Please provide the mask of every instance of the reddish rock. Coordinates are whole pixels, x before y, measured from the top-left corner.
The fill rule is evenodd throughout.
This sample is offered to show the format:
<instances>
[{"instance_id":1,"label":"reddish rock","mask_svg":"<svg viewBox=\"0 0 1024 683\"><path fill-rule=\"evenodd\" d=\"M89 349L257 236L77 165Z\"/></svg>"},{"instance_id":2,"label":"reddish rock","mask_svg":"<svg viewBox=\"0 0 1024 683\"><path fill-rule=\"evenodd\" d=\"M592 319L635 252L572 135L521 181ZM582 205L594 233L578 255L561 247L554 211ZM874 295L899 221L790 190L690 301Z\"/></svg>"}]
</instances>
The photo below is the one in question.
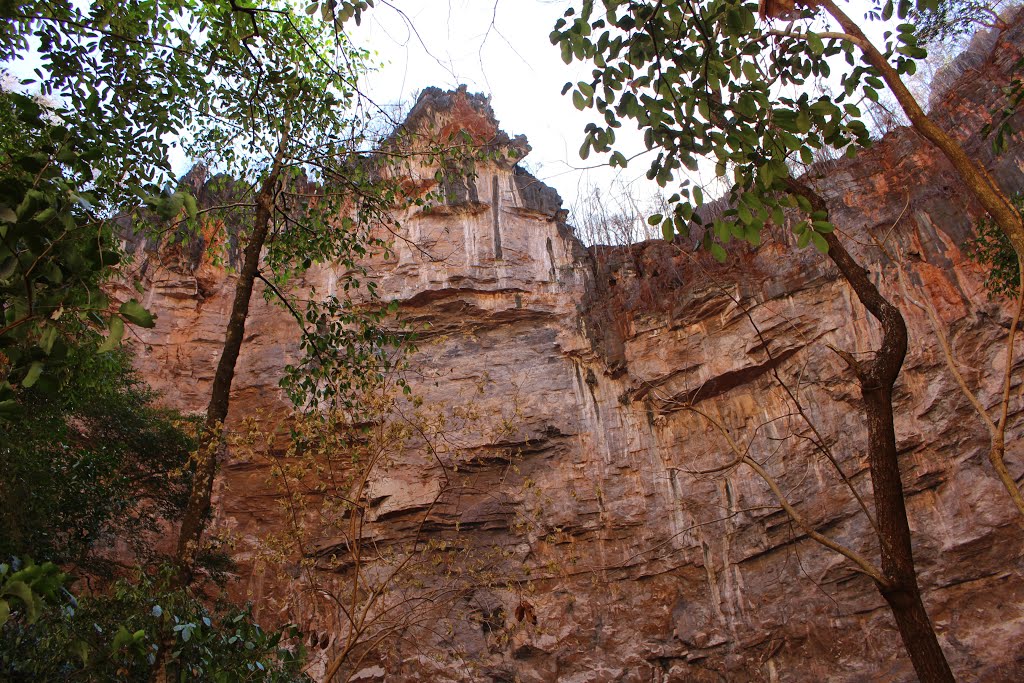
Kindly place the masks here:
<instances>
[{"instance_id":1,"label":"reddish rock","mask_svg":"<svg viewBox=\"0 0 1024 683\"><path fill-rule=\"evenodd\" d=\"M399 404L439 428L433 442L410 436L366 482L363 537L377 557L362 572L384 571L415 539L422 564L388 599L408 607L429 593L428 622L395 631L385 652L344 670L355 680L634 681L913 681L890 615L873 586L846 561L803 537L776 504L764 483L746 468L699 474L732 458L720 434L684 406L694 404L726 425L775 476L792 501L818 529L874 558L867 521L827 461L816 454L775 373L791 386L860 494L870 497L863 452L866 439L857 385L830 347L866 354L878 345L879 331L827 260L812 249L797 251L779 229L758 251L738 250L725 265L664 241L585 250L566 227L557 194L509 162L483 164L442 209L405 215L393 258L371 260L372 275L384 297L400 300L402 316L424 331L406 376L422 405ZM962 249L976 215L946 161L908 130L898 130L857 159L819 167L818 188L827 197L844 240L907 318L912 348L897 388L895 421L924 599L951 665L962 680L1007 681L1024 678L1024 579L1021 575L1024 525L987 463L987 433L949 374L921 303L927 297L939 312L966 375L985 405L995 405L1005 357L1007 308L984 297L980 268L966 261ZM261 538L288 527L267 461L235 448L223 466L216 499L216 528L233 534L239 594L254 598L264 619L292 619L308 632L330 633L316 667L338 652L345 632L337 604L303 591L311 574L341 595L354 577L344 538L327 529L307 550L306 565L290 549L273 572L260 559ZM138 366L169 403L194 411L204 408L233 291L233 278L209 264L149 258L144 303L160 315L154 330L138 330ZM283 417L282 367L297 357L297 331L286 311L255 297L232 396L232 423L257 412ZM529 150L500 132L484 98L430 89L410 117L414 124L444 133L464 126L482 143ZM1013 61L1013 50L997 46L968 79L937 105L939 119L965 135L977 129ZM992 159L983 140L970 136L967 147L988 161L1009 191L1024 190L1024 147ZM1014 476L1022 474L1020 382L1016 379L1007 459ZM329 292L338 274L327 266L308 273L307 283ZM434 170L411 172L410 186L427 187ZM328 524L312 509L305 528ZM908 275L902 284L892 258L901 258ZM1021 28L998 45L1019 45Z\"/></svg>"}]
</instances>

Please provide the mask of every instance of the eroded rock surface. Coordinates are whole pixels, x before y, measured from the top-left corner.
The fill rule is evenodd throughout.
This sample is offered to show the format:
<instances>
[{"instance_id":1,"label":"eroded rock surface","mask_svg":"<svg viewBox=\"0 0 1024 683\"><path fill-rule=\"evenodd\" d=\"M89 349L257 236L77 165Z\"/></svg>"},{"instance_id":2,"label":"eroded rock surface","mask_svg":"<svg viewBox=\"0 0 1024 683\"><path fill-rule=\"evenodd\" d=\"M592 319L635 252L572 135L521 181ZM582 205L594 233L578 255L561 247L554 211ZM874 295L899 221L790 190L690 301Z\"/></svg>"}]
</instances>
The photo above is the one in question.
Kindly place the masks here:
<instances>
[{"instance_id":1,"label":"eroded rock surface","mask_svg":"<svg viewBox=\"0 0 1024 683\"><path fill-rule=\"evenodd\" d=\"M424 331L406 377L424 406L448 417L446 461L430 457L422 445L397 454L370 478L365 532L382 554L415 538L456 543L464 554L436 566L465 568L466 580L445 596L445 613L383 658L345 669L351 680L636 681L910 681L914 677L888 612L869 579L795 530L761 479L744 466L701 475L733 458L721 433L689 405L720 422L771 471L791 500L818 529L874 558L867 520L833 468L809 443L810 429L779 382L788 384L859 493L871 498L863 451L866 440L858 387L830 345L858 355L878 346L879 330L826 259L812 249L798 251L779 227L758 251L738 250L724 266L680 246L654 241L628 247L583 247L572 237L555 192L508 162L479 165L475 179L451 191L446 206L405 216L393 258L371 262L382 296L399 300L403 317ZM1005 305L986 299L981 273L962 252L976 214L946 161L908 130L897 130L866 154L815 170L845 241L908 320L912 348L896 390L897 430L915 548L926 604L952 666L964 681L1009 681L1024 678L1024 526L987 462L987 433L947 369L923 303L935 307L967 379L987 407L997 404L1010 316ZM208 262L152 258L144 303L159 315L156 329L140 332L138 366L169 403L195 411L204 408L233 292L233 279ZM216 527L234 534L238 592L256 600L261 613L325 635L322 659L337 652L340 615L327 604L292 600L304 573L296 559L291 585L252 560L262 534L284 528L281 499L265 463L228 454L218 486ZM283 416L287 402L277 385L283 366L297 357L297 331L285 310L256 298L252 308L232 399L233 421L258 412ZM994 160L977 132L1019 52L1019 26L935 105L941 121L964 136L1010 191L1024 190L1022 145ZM526 141L501 134L483 97L428 90L409 121L439 131L467 130L478 139L524 152ZM311 567L340 591L353 576L341 540L324 537L308 555ZM1023 472L1020 380L1015 380L1007 459L1015 477ZM327 267L309 274L309 283L327 292L338 273ZM422 569L407 591L449 580Z\"/></svg>"}]
</instances>

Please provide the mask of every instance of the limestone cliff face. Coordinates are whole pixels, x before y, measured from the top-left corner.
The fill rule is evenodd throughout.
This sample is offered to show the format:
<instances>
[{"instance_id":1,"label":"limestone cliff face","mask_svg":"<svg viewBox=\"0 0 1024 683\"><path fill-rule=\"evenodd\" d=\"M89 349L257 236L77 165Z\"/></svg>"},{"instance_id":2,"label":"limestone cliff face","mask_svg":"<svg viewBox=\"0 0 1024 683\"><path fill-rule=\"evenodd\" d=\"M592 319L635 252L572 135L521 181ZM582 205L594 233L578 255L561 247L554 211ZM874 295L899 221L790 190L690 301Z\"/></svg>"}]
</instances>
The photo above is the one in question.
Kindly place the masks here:
<instances>
[{"instance_id":1,"label":"limestone cliff face","mask_svg":"<svg viewBox=\"0 0 1024 683\"><path fill-rule=\"evenodd\" d=\"M418 441L368 478L363 531L378 557L451 542L460 552L420 568L403 596L461 577L457 589L432 593L430 628L406 626L388 651L342 669L352 680L639 681L901 681L914 679L890 617L869 579L795 530L761 479L744 467L700 474L732 459L722 435L686 405L715 417L771 471L791 500L818 529L874 558L866 519L830 464L818 454L779 379L791 388L858 491L869 497L858 387L829 345L857 354L876 348L879 331L827 260L812 250L797 251L781 229L757 251L738 251L725 266L664 241L586 250L573 238L555 193L513 165L497 162L478 166L475 179L450 191L447 205L403 217L393 257L370 262L382 296L400 301L402 316L423 331L406 376L416 396L446 419L441 457ZM923 304L936 307L966 377L985 405L994 406L1004 365L1008 312L985 297L979 271L961 251L976 214L946 162L908 130L898 130L862 156L815 171L845 240L908 319L912 348L896 390L897 431L916 555L928 608L950 662L962 680L1007 681L1024 678L1024 526L986 461L987 433L949 374ZM228 453L218 489L216 527L233 533L239 593L257 599L262 613L322 634L321 665L341 647L344 620L330 602L291 600L311 570L340 591L353 577L344 542L326 535L277 577L253 559L262 534L285 526L279 493L264 462ZM233 280L209 263L153 256L143 302L159 315L156 328L140 332L138 366L170 403L193 411L204 408L233 292ZM282 416L288 408L276 382L297 353L297 331L284 309L255 299L232 398L233 421L260 411ZM935 105L943 123L967 136L978 129L1022 43L1020 28L1001 40L970 76ZM525 142L500 133L484 98L429 90L411 117L432 130L466 129L479 138L525 151ZM969 150L987 159L1010 191L1024 190L1024 147L992 160L985 141L969 136ZM1016 379L1007 459L1015 476L1024 472L1020 387ZM338 273L327 267L309 274L308 283L329 292Z\"/></svg>"}]
</instances>

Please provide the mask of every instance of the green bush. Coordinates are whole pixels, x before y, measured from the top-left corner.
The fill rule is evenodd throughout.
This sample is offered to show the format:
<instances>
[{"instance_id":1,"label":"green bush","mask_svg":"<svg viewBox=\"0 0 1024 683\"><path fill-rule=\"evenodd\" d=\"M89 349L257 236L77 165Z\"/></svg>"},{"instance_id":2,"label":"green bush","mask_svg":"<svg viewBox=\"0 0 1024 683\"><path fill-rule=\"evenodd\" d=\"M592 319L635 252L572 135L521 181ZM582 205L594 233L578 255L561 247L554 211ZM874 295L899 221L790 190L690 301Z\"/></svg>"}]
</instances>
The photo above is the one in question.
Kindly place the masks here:
<instances>
[{"instance_id":1,"label":"green bush","mask_svg":"<svg viewBox=\"0 0 1024 683\"><path fill-rule=\"evenodd\" d=\"M60 367L62 391L56 393L28 388L19 392L20 409L8 420L0 420L0 557L33 556L95 574L104 574L108 563L90 552L99 544L110 546L115 538L128 544L137 561L148 561L154 556L149 544L161 521L177 519L186 500L188 479L186 464L194 443L183 428L183 417L154 405L154 395L131 368L129 355L117 351L98 354L88 348L71 350Z\"/></svg>"},{"instance_id":2,"label":"green bush","mask_svg":"<svg viewBox=\"0 0 1024 683\"><path fill-rule=\"evenodd\" d=\"M992 220L986 217L978 222L976 236L967 242L966 253L972 261L988 268L985 285L991 298L1000 297L1016 298L1020 284L1020 273L1018 259L1007 237ZM1019 211L1024 207L1024 196L1018 194L1012 198Z\"/></svg>"},{"instance_id":3,"label":"green bush","mask_svg":"<svg viewBox=\"0 0 1024 683\"><path fill-rule=\"evenodd\" d=\"M50 600L33 622L24 611L16 612L0 630L0 680L19 682L60 680L73 682L148 681L156 664L162 662L171 681L210 681L221 683L252 681L279 683L310 681L301 671L304 654L297 631L291 626L279 631L264 631L254 622L250 609L219 603L208 609L199 598L183 590L168 590L169 570L156 579L143 575L133 582L119 581L107 594L74 599L67 592L61 605ZM296 643L290 648L284 645L287 638Z\"/></svg>"}]
</instances>

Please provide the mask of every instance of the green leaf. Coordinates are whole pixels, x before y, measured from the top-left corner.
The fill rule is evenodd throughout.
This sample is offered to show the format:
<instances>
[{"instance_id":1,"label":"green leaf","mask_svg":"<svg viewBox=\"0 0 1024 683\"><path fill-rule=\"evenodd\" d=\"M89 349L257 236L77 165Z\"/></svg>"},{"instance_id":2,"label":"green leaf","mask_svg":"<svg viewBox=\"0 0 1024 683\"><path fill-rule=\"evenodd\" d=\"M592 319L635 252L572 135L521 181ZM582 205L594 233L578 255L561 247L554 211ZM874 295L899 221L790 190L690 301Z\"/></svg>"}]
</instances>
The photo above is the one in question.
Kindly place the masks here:
<instances>
[{"instance_id":1,"label":"green leaf","mask_svg":"<svg viewBox=\"0 0 1024 683\"><path fill-rule=\"evenodd\" d=\"M111 644L111 653L116 654L126 645L132 643L133 639L131 634L122 624L119 628Z\"/></svg>"},{"instance_id":2,"label":"green leaf","mask_svg":"<svg viewBox=\"0 0 1024 683\"><path fill-rule=\"evenodd\" d=\"M54 345L59 335L57 327L52 325L48 325L41 334L38 345L46 355L50 355Z\"/></svg>"},{"instance_id":3,"label":"green leaf","mask_svg":"<svg viewBox=\"0 0 1024 683\"><path fill-rule=\"evenodd\" d=\"M103 353L111 351L119 346L124 334L125 328L123 320L116 315L111 317L109 328L110 332L101 345L97 348L97 353Z\"/></svg>"},{"instance_id":4,"label":"green leaf","mask_svg":"<svg viewBox=\"0 0 1024 683\"><path fill-rule=\"evenodd\" d=\"M19 262L15 256L11 255L1 262L0 263L0 281L5 281L13 275L16 270Z\"/></svg>"},{"instance_id":5,"label":"green leaf","mask_svg":"<svg viewBox=\"0 0 1024 683\"><path fill-rule=\"evenodd\" d=\"M824 45L822 40L817 34L808 32L807 37L808 46L813 56L819 56L823 54L824 50Z\"/></svg>"},{"instance_id":6,"label":"green leaf","mask_svg":"<svg viewBox=\"0 0 1024 683\"><path fill-rule=\"evenodd\" d=\"M52 207L47 207L38 212L33 218L34 221L44 225L56 217L57 213L55 208L51 206Z\"/></svg>"},{"instance_id":7,"label":"green leaf","mask_svg":"<svg viewBox=\"0 0 1024 683\"><path fill-rule=\"evenodd\" d=\"M809 115L806 111L802 110L796 115L796 128L798 132L803 133L809 132L811 128L811 120Z\"/></svg>"},{"instance_id":8,"label":"green leaf","mask_svg":"<svg viewBox=\"0 0 1024 683\"><path fill-rule=\"evenodd\" d=\"M812 241L816 249L825 255L828 251L828 245L826 241L818 232L809 231L804 234L809 234Z\"/></svg>"},{"instance_id":9,"label":"green leaf","mask_svg":"<svg viewBox=\"0 0 1024 683\"><path fill-rule=\"evenodd\" d=\"M10 613L10 606L6 600L0 599L0 628L8 621Z\"/></svg>"},{"instance_id":10,"label":"green leaf","mask_svg":"<svg viewBox=\"0 0 1024 683\"><path fill-rule=\"evenodd\" d=\"M198 214L198 209L195 197L188 193L184 193L183 201L186 212L189 219L195 220Z\"/></svg>"},{"instance_id":11,"label":"green leaf","mask_svg":"<svg viewBox=\"0 0 1024 683\"><path fill-rule=\"evenodd\" d=\"M25 388L30 388L37 382L44 368L44 364L40 361L34 361L31 365L24 379L22 380L21 385Z\"/></svg>"},{"instance_id":12,"label":"green leaf","mask_svg":"<svg viewBox=\"0 0 1024 683\"><path fill-rule=\"evenodd\" d=\"M0 401L0 417L7 418L13 417L19 414L21 410L20 405L17 400L11 399Z\"/></svg>"},{"instance_id":13,"label":"green leaf","mask_svg":"<svg viewBox=\"0 0 1024 683\"><path fill-rule=\"evenodd\" d=\"M77 656L83 666L88 665L89 659L89 648L87 643L82 640L76 640L71 646L71 653Z\"/></svg>"},{"instance_id":14,"label":"green leaf","mask_svg":"<svg viewBox=\"0 0 1024 683\"><path fill-rule=\"evenodd\" d=\"M26 610L28 623L34 623L38 615L33 593L30 587L24 581L17 580L6 583L0 595L16 597L24 604Z\"/></svg>"},{"instance_id":15,"label":"green leaf","mask_svg":"<svg viewBox=\"0 0 1024 683\"><path fill-rule=\"evenodd\" d=\"M131 300L122 304L119 309L120 314L129 322L140 327L147 328L153 328L155 325L155 316L147 310L135 299Z\"/></svg>"},{"instance_id":16,"label":"green leaf","mask_svg":"<svg viewBox=\"0 0 1024 683\"><path fill-rule=\"evenodd\" d=\"M724 263L727 259L727 254L725 250L721 245L716 242L712 242L709 249L713 257L720 263Z\"/></svg>"}]
</instances>

